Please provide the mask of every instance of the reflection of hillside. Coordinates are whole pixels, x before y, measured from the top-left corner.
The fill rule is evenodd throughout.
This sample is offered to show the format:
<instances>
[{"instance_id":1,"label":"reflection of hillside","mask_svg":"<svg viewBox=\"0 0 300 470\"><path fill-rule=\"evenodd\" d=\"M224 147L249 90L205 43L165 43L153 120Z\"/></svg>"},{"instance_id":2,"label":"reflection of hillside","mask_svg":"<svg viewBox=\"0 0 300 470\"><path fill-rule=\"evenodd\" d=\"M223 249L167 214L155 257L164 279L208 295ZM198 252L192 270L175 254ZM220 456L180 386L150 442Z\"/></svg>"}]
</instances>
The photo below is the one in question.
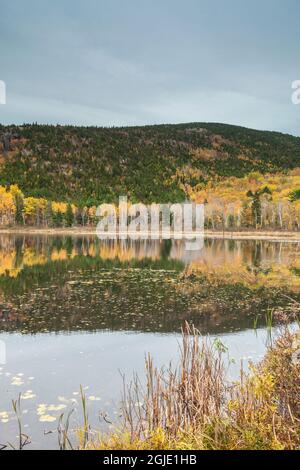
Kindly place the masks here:
<instances>
[{"instance_id":1,"label":"reflection of hillside","mask_svg":"<svg viewBox=\"0 0 300 470\"><path fill-rule=\"evenodd\" d=\"M163 255L167 241L162 243L158 241L138 240L140 241L122 240L100 241L94 237L80 237L76 238L66 237L22 237L18 236L14 237L0 236L0 275L15 277L26 267L41 265L51 262L71 260L79 256L98 258L105 260L119 260L120 262L141 261L145 259L156 261L166 259ZM179 259L177 256L172 259Z\"/></svg>"},{"instance_id":2,"label":"reflection of hillside","mask_svg":"<svg viewBox=\"0 0 300 470\"><path fill-rule=\"evenodd\" d=\"M213 269L209 268L205 265L197 264L197 266L191 266L186 272L187 277L189 277L191 272L198 274L203 274L213 282L223 282L229 284L241 283L255 289L263 287L270 288L287 288L289 292L300 293L300 277L293 264L289 266L282 266L274 265L267 268L256 269L250 266L246 266L242 265L238 266L232 266L231 264L225 265L217 269Z\"/></svg>"},{"instance_id":3,"label":"reflection of hillside","mask_svg":"<svg viewBox=\"0 0 300 470\"><path fill-rule=\"evenodd\" d=\"M282 295L289 293L300 294L300 262L298 258L299 245L258 241L206 240L204 249L198 253L193 253L193 261L185 267L186 252L181 241L122 241L100 242L92 237L1 237L0 239L0 324L2 330L34 333L52 331L56 332L85 330L90 331L105 329L145 331L179 331L184 320L192 321L204 334L252 328L254 318L259 313L264 323L265 311L285 304L288 300Z\"/></svg>"},{"instance_id":4,"label":"reflection of hillside","mask_svg":"<svg viewBox=\"0 0 300 470\"><path fill-rule=\"evenodd\" d=\"M265 266L272 264L287 265L294 261L299 257L300 251L300 244L296 243L277 242L273 242L257 240L226 240L208 239L205 243L205 248L201 253L195 262L200 261L214 267L229 264L240 265L242 264L256 266Z\"/></svg>"},{"instance_id":5,"label":"reflection of hillside","mask_svg":"<svg viewBox=\"0 0 300 470\"><path fill-rule=\"evenodd\" d=\"M213 283L222 282L228 284L235 284L240 283L253 289L258 289L262 287L273 288L286 288L291 292L300 293L300 277L297 270L300 266L300 246L281 242L280 243L244 241L225 241L223 245L213 240L205 249L202 254L202 258L193 262L186 268L182 280L187 279L192 275L200 276L203 275Z\"/></svg>"},{"instance_id":6,"label":"reflection of hillside","mask_svg":"<svg viewBox=\"0 0 300 470\"><path fill-rule=\"evenodd\" d=\"M188 252L185 249L185 241L176 240L166 240L162 242L158 240L114 240L100 241L92 236L77 237L15 236L0 235L0 275L15 277L27 266L43 265L50 262L71 260L79 256L98 258L105 260L117 260L121 262L140 261L147 259L152 261L167 260L177 260L189 265L191 270L204 269L218 271L226 271L228 265L233 273L240 270L244 271L250 268L269 269L275 266L300 267L300 261L299 257L300 245L281 242L275 242L246 240L240 241L211 239L205 240L204 250Z\"/></svg>"},{"instance_id":7,"label":"reflection of hillside","mask_svg":"<svg viewBox=\"0 0 300 470\"><path fill-rule=\"evenodd\" d=\"M1 303L5 311L5 315L0 314L2 330L32 333L44 332L77 331L83 330L92 331L104 329L146 331L179 331L184 320L192 322L204 333L213 333L251 328L255 317L259 313L264 323L264 313L268 310L288 302L282 295L282 289L250 288L244 285L218 281L206 276L182 278L182 271L165 269L155 263L141 267L114 263L92 258L78 257L73 260L26 268L21 272L17 279L3 278L0 285L5 299Z\"/></svg>"},{"instance_id":8,"label":"reflection of hillside","mask_svg":"<svg viewBox=\"0 0 300 470\"><path fill-rule=\"evenodd\" d=\"M6 304L6 314L0 317L2 331L20 331L28 333L69 331L94 331L104 329L115 330L160 331L170 332L179 331L185 319L192 322L204 333L213 333L244 329L253 327L253 319L257 312L263 313L267 308L278 305L282 300L279 292L261 290L258 294L242 286L212 285L204 280L193 290L178 288L181 283L178 272L145 268L118 268L106 269L98 267L95 271L86 269L80 272L77 269L70 271L70 265L63 276L53 277L46 283L41 283L32 290L16 295L12 292ZM47 270L47 265L39 269Z\"/></svg>"}]
</instances>

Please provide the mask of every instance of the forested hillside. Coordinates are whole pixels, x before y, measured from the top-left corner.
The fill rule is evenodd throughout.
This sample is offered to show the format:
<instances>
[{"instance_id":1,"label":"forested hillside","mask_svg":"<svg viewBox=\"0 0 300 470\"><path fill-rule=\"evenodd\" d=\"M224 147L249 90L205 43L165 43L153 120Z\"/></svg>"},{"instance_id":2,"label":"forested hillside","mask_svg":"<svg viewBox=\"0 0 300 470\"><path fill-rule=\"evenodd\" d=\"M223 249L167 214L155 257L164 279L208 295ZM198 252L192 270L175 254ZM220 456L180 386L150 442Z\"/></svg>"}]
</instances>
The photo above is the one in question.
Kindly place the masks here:
<instances>
[{"instance_id":1,"label":"forested hillside","mask_svg":"<svg viewBox=\"0 0 300 470\"><path fill-rule=\"evenodd\" d=\"M253 171L263 174L286 172L300 165L300 138L278 133L257 131L239 127L221 124L189 123L191 124L149 126L143 127L104 128L32 125L0 127L0 185L5 186L17 184L26 196L30 196L75 203L81 206L92 206L104 201L117 201L119 195L127 194L132 202L168 202L184 200L188 193L205 188L208 182L221 180L231 176L241 178Z\"/></svg>"}]
</instances>

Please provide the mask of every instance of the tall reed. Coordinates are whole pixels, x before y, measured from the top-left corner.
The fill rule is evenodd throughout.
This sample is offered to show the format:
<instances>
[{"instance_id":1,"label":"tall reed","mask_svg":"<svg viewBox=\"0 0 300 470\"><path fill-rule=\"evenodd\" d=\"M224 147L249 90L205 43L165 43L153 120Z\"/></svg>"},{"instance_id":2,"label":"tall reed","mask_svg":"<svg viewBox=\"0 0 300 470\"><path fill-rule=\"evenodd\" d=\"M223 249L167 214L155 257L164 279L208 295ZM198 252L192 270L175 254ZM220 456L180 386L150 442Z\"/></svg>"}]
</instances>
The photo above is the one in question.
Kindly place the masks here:
<instances>
[{"instance_id":1,"label":"tall reed","mask_svg":"<svg viewBox=\"0 0 300 470\"><path fill-rule=\"evenodd\" d=\"M144 385L137 376L128 387L124 379L123 406L124 426L117 431L99 435L96 441L89 441L85 448L108 449L229 449L300 449L300 357L300 337L285 326L276 341L269 344L267 353L263 361L257 365L249 364L249 372L241 371L240 378L235 382L228 382L225 363L223 359L224 348L206 338L201 338L197 330L187 324L184 328L179 363L177 367L170 365L165 369L155 367L150 356L146 357L146 380Z\"/></svg>"},{"instance_id":2,"label":"tall reed","mask_svg":"<svg viewBox=\"0 0 300 470\"><path fill-rule=\"evenodd\" d=\"M222 358L222 352L208 340L199 341L199 332L194 328L186 324L182 332L183 336L179 365L175 368L170 364L167 369L159 369L155 367L150 356L146 357L146 386L143 387L137 376L129 387L124 386L123 407L123 413L126 429L130 431L132 439L138 438L147 438L157 428L164 429L171 436L176 436L178 432L184 429L198 429L215 419L220 417L226 394L226 385L225 370Z\"/></svg>"}]
</instances>

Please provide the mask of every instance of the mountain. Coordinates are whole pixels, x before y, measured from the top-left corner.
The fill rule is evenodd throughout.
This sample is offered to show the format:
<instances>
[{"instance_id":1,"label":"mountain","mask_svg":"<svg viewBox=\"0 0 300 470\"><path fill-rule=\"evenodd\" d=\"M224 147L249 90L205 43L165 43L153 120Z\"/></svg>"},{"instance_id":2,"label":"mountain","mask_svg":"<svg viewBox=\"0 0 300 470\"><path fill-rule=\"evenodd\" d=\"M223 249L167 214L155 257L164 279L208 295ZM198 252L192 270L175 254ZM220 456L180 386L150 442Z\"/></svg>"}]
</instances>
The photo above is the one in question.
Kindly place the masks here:
<instances>
[{"instance_id":1,"label":"mountain","mask_svg":"<svg viewBox=\"0 0 300 470\"><path fill-rule=\"evenodd\" d=\"M222 179L232 176L241 178L251 172L270 173L286 172L300 165L300 138L275 132L259 131L230 125L206 123L188 123L188 124L111 128L33 125L13 126L0 126L0 185L18 184L27 196L44 197L51 200L71 201L80 204L92 205L104 201L116 201L119 195L128 195L132 201L153 202L166 202L183 200L186 196L185 186L193 187L197 185L205 187L208 181Z\"/></svg>"}]
</instances>

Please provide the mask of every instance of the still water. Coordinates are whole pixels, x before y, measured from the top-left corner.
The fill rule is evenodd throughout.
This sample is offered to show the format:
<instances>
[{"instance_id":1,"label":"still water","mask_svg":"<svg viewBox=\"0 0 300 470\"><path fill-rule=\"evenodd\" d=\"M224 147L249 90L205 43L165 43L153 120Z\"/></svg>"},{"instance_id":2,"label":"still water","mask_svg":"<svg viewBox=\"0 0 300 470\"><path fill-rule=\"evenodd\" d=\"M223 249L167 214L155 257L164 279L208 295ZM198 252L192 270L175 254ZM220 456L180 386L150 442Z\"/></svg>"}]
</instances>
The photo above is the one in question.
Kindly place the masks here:
<instances>
[{"instance_id":1,"label":"still water","mask_svg":"<svg viewBox=\"0 0 300 470\"><path fill-rule=\"evenodd\" d=\"M93 237L8 236L0 235L0 444L17 443L17 423L10 402L21 394L21 404L23 429L32 439L31 448L55 448L57 444L56 428L60 414L73 409L72 428L82 423L79 392L80 384L84 388L87 399L90 421L94 427L104 427L103 414L114 424L118 420L123 374L130 380L134 371L143 376L145 354L150 353L158 365L168 364L171 359L176 363L181 328L185 320L191 322L205 335L220 339L228 349L227 357L236 361L230 366L229 375L235 378L241 365L249 360L257 361L263 356L270 333L266 323L277 311L289 309L292 302L300 299L300 244L283 242L218 240L206 239L202 251L186 252L184 243L179 241L100 241Z\"/></svg>"}]
</instances>

